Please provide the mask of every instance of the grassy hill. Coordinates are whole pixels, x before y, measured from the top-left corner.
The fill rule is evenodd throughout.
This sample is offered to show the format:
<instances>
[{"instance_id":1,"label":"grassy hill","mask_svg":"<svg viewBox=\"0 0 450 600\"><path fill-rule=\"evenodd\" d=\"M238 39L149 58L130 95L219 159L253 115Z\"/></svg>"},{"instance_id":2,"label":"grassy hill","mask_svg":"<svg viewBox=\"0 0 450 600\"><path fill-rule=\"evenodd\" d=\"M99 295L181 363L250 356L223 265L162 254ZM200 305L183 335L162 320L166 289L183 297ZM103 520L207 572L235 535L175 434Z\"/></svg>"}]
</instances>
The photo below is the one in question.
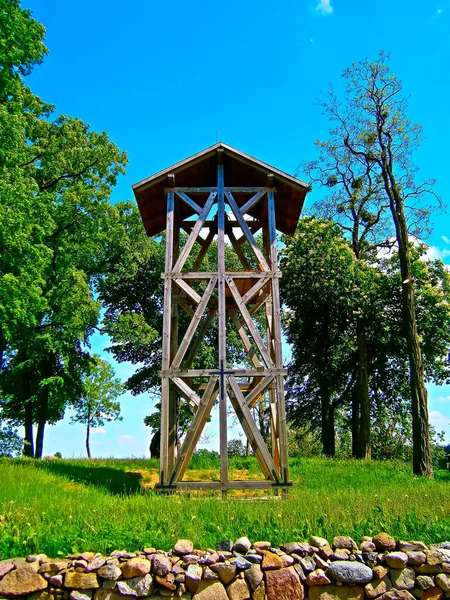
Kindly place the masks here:
<instances>
[{"instance_id":1,"label":"grassy hill","mask_svg":"<svg viewBox=\"0 0 450 600\"><path fill-rule=\"evenodd\" d=\"M221 499L214 494L160 496L150 489L157 478L157 462L146 460L62 460L44 461L0 459L0 558L43 552L50 556L88 550L107 552L117 549L135 550L147 546L168 550L179 537L191 538L197 547L213 547L217 541L247 535L252 540L269 540L273 543L307 539L313 534L331 538L336 535L351 535L357 540L384 530L397 538L418 539L431 543L450 539L450 473L438 471L433 482L412 476L411 466L400 462L370 462L312 458L291 460L291 476L295 485L287 498L266 497ZM230 459L235 477L259 477L256 462L251 459ZM193 464L187 474L191 479L218 477L217 464Z\"/></svg>"}]
</instances>

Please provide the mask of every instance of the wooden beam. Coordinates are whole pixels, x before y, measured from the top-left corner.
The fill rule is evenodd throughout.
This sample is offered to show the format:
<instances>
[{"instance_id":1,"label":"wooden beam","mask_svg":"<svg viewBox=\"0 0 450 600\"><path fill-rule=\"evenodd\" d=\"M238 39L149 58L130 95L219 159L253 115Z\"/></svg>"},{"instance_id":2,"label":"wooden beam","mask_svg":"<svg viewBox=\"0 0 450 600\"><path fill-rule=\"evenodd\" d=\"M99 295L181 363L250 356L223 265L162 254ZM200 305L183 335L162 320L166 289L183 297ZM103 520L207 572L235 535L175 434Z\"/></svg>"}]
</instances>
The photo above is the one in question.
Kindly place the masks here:
<instances>
[{"instance_id":1,"label":"wooden beam","mask_svg":"<svg viewBox=\"0 0 450 600\"><path fill-rule=\"evenodd\" d=\"M176 384L183 393L186 398L191 406L194 410L198 407L200 403L200 399L197 395L182 379L177 377L173 377L172 380L174 384Z\"/></svg>"},{"instance_id":2,"label":"wooden beam","mask_svg":"<svg viewBox=\"0 0 450 600\"><path fill-rule=\"evenodd\" d=\"M266 376L268 377L263 377L259 383L245 396L245 401L249 407L253 407L257 402L261 395L264 394L268 387L273 383L274 377L272 376Z\"/></svg>"},{"instance_id":3,"label":"wooden beam","mask_svg":"<svg viewBox=\"0 0 450 600\"><path fill-rule=\"evenodd\" d=\"M244 397L234 376L230 374L228 380L241 410L243 419L245 420L249 428L264 462L273 479L279 479L279 475L277 471L271 455L259 430L254 421L250 410L245 401Z\"/></svg>"},{"instance_id":4,"label":"wooden beam","mask_svg":"<svg viewBox=\"0 0 450 600\"><path fill-rule=\"evenodd\" d=\"M236 285L231 277L227 277L226 280L229 288L239 309L247 327L267 367L271 369L274 365L265 345L244 303L243 302Z\"/></svg>"},{"instance_id":5,"label":"wooden beam","mask_svg":"<svg viewBox=\"0 0 450 600\"><path fill-rule=\"evenodd\" d=\"M217 376L212 376L209 381L205 391L198 405L198 408L195 413L193 421L186 435L174 466L169 478L169 483L175 483L182 479L187 468L190 460L209 416L217 394Z\"/></svg>"},{"instance_id":6,"label":"wooden beam","mask_svg":"<svg viewBox=\"0 0 450 600\"><path fill-rule=\"evenodd\" d=\"M173 272L164 273L160 276L163 278L169 277L175 279L185 279L187 280L192 279L196 280L209 279L217 275L217 272L186 272L184 273L171 271ZM267 272L258 272L236 271L224 271L225 275L230 277L242 279L257 279L266 278L268 274ZM281 278L281 274L279 271L274 273L270 273L271 277L276 277Z\"/></svg>"},{"instance_id":7,"label":"wooden beam","mask_svg":"<svg viewBox=\"0 0 450 600\"><path fill-rule=\"evenodd\" d=\"M254 194L240 209L241 214L243 215L251 209L255 204L259 202L262 197L266 194L266 193L265 189L264 191L259 191Z\"/></svg>"},{"instance_id":8,"label":"wooden beam","mask_svg":"<svg viewBox=\"0 0 450 600\"><path fill-rule=\"evenodd\" d=\"M170 367L172 369L177 369L180 365L183 358L199 324L207 305L211 295L217 283L217 277L213 277L208 284L204 293L198 305L194 315L188 327Z\"/></svg>"},{"instance_id":9,"label":"wooden beam","mask_svg":"<svg viewBox=\"0 0 450 600\"><path fill-rule=\"evenodd\" d=\"M180 278L176 278L178 279L174 279L174 280L179 287L193 300L198 304L199 304L201 300L201 296L188 284L182 279Z\"/></svg>"},{"instance_id":10,"label":"wooden beam","mask_svg":"<svg viewBox=\"0 0 450 600\"><path fill-rule=\"evenodd\" d=\"M214 240L215 234L213 230L210 230L208 236L204 239L202 247L196 259L192 268L192 271L195 272L200 268L202 263L213 240ZM197 240L202 238L198 236Z\"/></svg>"},{"instance_id":11,"label":"wooden beam","mask_svg":"<svg viewBox=\"0 0 450 600\"><path fill-rule=\"evenodd\" d=\"M258 245L247 223L240 212L240 211L233 196L230 192L226 192L226 196L229 204L232 209L235 216L239 223L242 230L243 231L259 262L260 267L262 271L268 271L270 270L269 266Z\"/></svg>"},{"instance_id":12,"label":"wooden beam","mask_svg":"<svg viewBox=\"0 0 450 600\"><path fill-rule=\"evenodd\" d=\"M203 377L209 377L214 374L217 374L217 369L169 369L166 371L161 371L158 373L162 376L186 378ZM288 372L284 369L271 368L269 369L261 367L262 368L233 369L233 373L235 377L257 377L271 375L280 375L285 376Z\"/></svg>"},{"instance_id":13,"label":"wooden beam","mask_svg":"<svg viewBox=\"0 0 450 600\"><path fill-rule=\"evenodd\" d=\"M220 453L220 478L222 486L228 482L228 459L227 424L226 383L224 373L227 365L226 348L226 302L225 269L225 210L224 187L224 166L223 162L224 154L223 150L219 150L217 154L218 167L217 174L217 195L218 199L217 210L218 242L218 326L219 348L219 370L221 373L219 380L219 427L220 439L219 443Z\"/></svg>"},{"instance_id":14,"label":"wooden beam","mask_svg":"<svg viewBox=\"0 0 450 600\"><path fill-rule=\"evenodd\" d=\"M200 214L202 210L200 206L185 193L181 191L179 191L175 189L176 190L174 190L178 197L181 199L191 208L197 213Z\"/></svg>"},{"instance_id":15,"label":"wooden beam","mask_svg":"<svg viewBox=\"0 0 450 600\"><path fill-rule=\"evenodd\" d=\"M246 350L248 354L251 361L256 368L262 367L261 363L258 358L253 346L245 330L242 322L234 308L229 308L228 312L234 324Z\"/></svg>"},{"instance_id":16,"label":"wooden beam","mask_svg":"<svg viewBox=\"0 0 450 600\"><path fill-rule=\"evenodd\" d=\"M215 308L212 309L210 308L207 313L206 317L202 320L198 329L196 337L189 353L186 359L185 364L185 369L189 369L194 361L199 349L202 342L206 334L210 324L213 319L216 312Z\"/></svg>"},{"instance_id":17,"label":"wooden beam","mask_svg":"<svg viewBox=\"0 0 450 600\"><path fill-rule=\"evenodd\" d=\"M266 284L271 279L271 275L267 273L266 277L261 279L254 284L242 298L242 300L244 304L248 304L253 298Z\"/></svg>"},{"instance_id":18,"label":"wooden beam","mask_svg":"<svg viewBox=\"0 0 450 600\"><path fill-rule=\"evenodd\" d=\"M250 270L251 272L252 268L245 255L243 251L241 246L235 236L231 228L227 231L227 235L238 257L242 264L244 269Z\"/></svg>"},{"instance_id":19,"label":"wooden beam","mask_svg":"<svg viewBox=\"0 0 450 600\"><path fill-rule=\"evenodd\" d=\"M215 201L216 193L212 192L209 196L207 201L198 218L187 240L173 269L176 272L181 270L185 263L204 223Z\"/></svg>"}]
</instances>

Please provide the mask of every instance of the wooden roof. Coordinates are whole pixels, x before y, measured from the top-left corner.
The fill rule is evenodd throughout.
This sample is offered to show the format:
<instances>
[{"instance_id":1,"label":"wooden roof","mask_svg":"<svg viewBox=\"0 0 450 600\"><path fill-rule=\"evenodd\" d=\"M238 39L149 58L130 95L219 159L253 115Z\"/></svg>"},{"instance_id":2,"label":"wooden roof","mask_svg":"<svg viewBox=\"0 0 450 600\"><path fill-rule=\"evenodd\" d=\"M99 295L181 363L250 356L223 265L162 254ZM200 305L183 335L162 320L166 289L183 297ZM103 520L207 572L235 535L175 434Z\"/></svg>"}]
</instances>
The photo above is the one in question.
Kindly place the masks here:
<instances>
[{"instance_id":1,"label":"wooden roof","mask_svg":"<svg viewBox=\"0 0 450 600\"><path fill-rule=\"evenodd\" d=\"M277 230L292 236L296 228L308 189L308 185L300 180L230 146L220 142L137 183L132 186L147 234L152 237L166 228L166 206L167 202L164 190L167 186L167 175L175 174L175 186L180 187L205 187L217 185L217 169L218 149L223 151L223 158L225 186L263 187L267 185L267 175L273 175L273 185L276 189L275 203ZM180 203L181 215L184 220L194 214L193 210L184 203ZM258 203L250 213L255 218L261 218L262 203ZM242 206L249 196L235 194L237 204ZM203 206L206 196L199 197L194 200Z\"/></svg>"}]
</instances>

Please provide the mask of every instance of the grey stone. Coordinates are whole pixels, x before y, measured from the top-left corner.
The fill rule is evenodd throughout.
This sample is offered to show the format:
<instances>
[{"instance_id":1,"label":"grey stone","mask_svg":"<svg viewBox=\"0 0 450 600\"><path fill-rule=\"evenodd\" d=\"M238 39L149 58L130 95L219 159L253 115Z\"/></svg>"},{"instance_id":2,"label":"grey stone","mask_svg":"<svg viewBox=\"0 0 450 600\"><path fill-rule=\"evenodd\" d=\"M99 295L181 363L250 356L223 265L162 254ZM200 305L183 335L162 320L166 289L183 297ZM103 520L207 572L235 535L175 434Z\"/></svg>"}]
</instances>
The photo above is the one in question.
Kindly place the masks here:
<instances>
[{"instance_id":1,"label":"grey stone","mask_svg":"<svg viewBox=\"0 0 450 600\"><path fill-rule=\"evenodd\" d=\"M327 576L331 575L335 580L345 583L366 584L373 580L373 573L371 569L365 565L355 561L338 561L331 563L327 571Z\"/></svg>"},{"instance_id":2,"label":"grey stone","mask_svg":"<svg viewBox=\"0 0 450 600\"><path fill-rule=\"evenodd\" d=\"M229 561L230 563L231 564L242 570L249 569L252 565L252 563L242 556L236 556L235 558Z\"/></svg>"},{"instance_id":3,"label":"grey stone","mask_svg":"<svg viewBox=\"0 0 450 600\"><path fill-rule=\"evenodd\" d=\"M245 559L255 564L259 564L261 563L263 559L262 555L250 552L245 555Z\"/></svg>"},{"instance_id":4,"label":"grey stone","mask_svg":"<svg viewBox=\"0 0 450 600\"><path fill-rule=\"evenodd\" d=\"M435 580L436 585L440 588L445 592L450 592L450 578L448 575L444 574L440 574L436 575Z\"/></svg>"},{"instance_id":5,"label":"grey stone","mask_svg":"<svg viewBox=\"0 0 450 600\"><path fill-rule=\"evenodd\" d=\"M113 564L106 564L98 570L98 575L104 579L108 580L112 580L114 581L118 579L122 574L121 569L117 565Z\"/></svg>"},{"instance_id":6,"label":"grey stone","mask_svg":"<svg viewBox=\"0 0 450 600\"><path fill-rule=\"evenodd\" d=\"M333 549L345 549L351 551L349 552L355 551L359 548L356 543L351 537L345 536L338 536L334 537L332 545Z\"/></svg>"},{"instance_id":7,"label":"grey stone","mask_svg":"<svg viewBox=\"0 0 450 600\"><path fill-rule=\"evenodd\" d=\"M253 591L258 587L261 582L263 578L263 573L259 565L254 564L250 568L245 571L245 577L248 582L250 586L252 591Z\"/></svg>"},{"instance_id":8,"label":"grey stone","mask_svg":"<svg viewBox=\"0 0 450 600\"><path fill-rule=\"evenodd\" d=\"M305 572L309 573L310 572L316 569L316 564L313 558L309 556L305 556L300 560L300 564Z\"/></svg>"},{"instance_id":9,"label":"grey stone","mask_svg":"<svg viewBox=\"0 0 450 600\"><path fill-rule=\"evenodd\" d=\"M91 600L91 599L93 595L93 591L91 590L86 590L82 592L81 592L77 590L73 590L70 594L70 599L73 600Z\"/></svg>"},{"instance_id":10,"label":"grey stone","mask_svg":"<svg viewBox=\"0 0 450 600\"><path fill-rule=\"evenodd\" d=\"M393 587L399 590L409 590L415 587L415 571L411 568L408 567L403 569L391 569L390 573L390 577L392 582Z\"/></svg>"},{"instance_id":11,"label":"grey stone","mask_svg":"<svg viewBox=\"0 0 450 600\"><path fill-rule=\"evenodd\" d=\"M129 595L139 597L143 597L148 596L152 593L153 589L153 577L149 574L142 577L136 577L129 579L125 581L119 581L115 584L120 593L124 595Z\"/></svg>"},{"instance_id":12,"label":"grey stone","mask_svg":"<svg viewBox=\"0 0 450 600\"><path fill-rule=\"evenodd\" d=\"M390 568L397 569L401 569L407 566L408 560L408 556L406 553L398 551L399 552L392 552L385 555L385 561Z\"/></svg>"},{"instance_id":13,"label":"grey stone","mask_svg":"<svg viewBox=\"0 0 450 600\"><path fill-rule=\"evenodd\" d=\"M236 541L233 547L233 550L239 553L245 554L250 549L252 545L248 537L243 536L237 540Z\"/></svg>"},{"instance_id":14,"label":"grey stone","mask_svg":"<svg viewBox=\"0 0 450 600\"><path fill-rule=\"evenodd\" d=\"M164 578L171 569L172 565L168 557L163 554L156 554L151 556L152 560L152 570L154 574Z\"/></svg>"},{"instance_id":15,"label":"grey stone","mask_svg":"<svg viewBox=\"0 0 450 600\"><path fill-rule=\"evenodd\" d=\"M329 546L329 542L324 538L316 536L312 536L310 539L310 545L319 548L323 546Z\"/></svg>"},{"instance_id":16,"label":"grey stone","mask_svg":"<svg viewBox=\"0 0 450 600\"><path fill-rule=\"evenodd\" d=\"M415 586L421 590L425 590L435 586L432 578L428 576L424 575L420 575L416 577Z\"/></svg>"},{"instance_id":17,"label":"grey stone","mask_svg":"<svg viewBox=\"0 0 450 600\"><path fill-rule=\"evenodd\" d=\"M221 551L231 552L233 547L233 543L232 540L225 540L216 544L216 550Z\"/></svg>"},{"instance_id":18,"label":"grey stone","mask_svg":"<svg viewBox=\"0 0 450 600\"><path fill-rule=\"evenodd\" d=\"M86 568L86 572L92 572L97 571L106 563L106 559L100 555L99 555L95 557L88 564Z\"/></svg>"}]
</instances>

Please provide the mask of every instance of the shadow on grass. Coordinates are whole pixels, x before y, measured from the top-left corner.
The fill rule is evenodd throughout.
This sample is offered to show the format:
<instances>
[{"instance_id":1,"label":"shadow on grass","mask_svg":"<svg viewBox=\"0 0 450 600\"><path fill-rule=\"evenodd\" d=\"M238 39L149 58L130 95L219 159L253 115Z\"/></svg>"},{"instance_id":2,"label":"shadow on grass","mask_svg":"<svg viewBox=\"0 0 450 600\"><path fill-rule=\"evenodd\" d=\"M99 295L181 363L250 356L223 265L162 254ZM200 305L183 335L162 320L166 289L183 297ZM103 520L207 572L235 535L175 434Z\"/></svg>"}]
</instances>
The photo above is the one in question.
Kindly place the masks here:
<instances>
[{"instance_id":1,"label":"shadow on grass","mask_svg":"<svg viewBox=\"0 0 450 600\"><path fill-rule=\"evenodd\" d=\"M143 490L141 486L142 475L136 472L128 473L118 469L110 468L103 466L69 464L55 460L56 461L36 461L34 464L37 469L41 469L49 473L62 476L72 481L102 488L113 494L122 495L131 495L141 493Z\"/></svg>"}]
</instances>

